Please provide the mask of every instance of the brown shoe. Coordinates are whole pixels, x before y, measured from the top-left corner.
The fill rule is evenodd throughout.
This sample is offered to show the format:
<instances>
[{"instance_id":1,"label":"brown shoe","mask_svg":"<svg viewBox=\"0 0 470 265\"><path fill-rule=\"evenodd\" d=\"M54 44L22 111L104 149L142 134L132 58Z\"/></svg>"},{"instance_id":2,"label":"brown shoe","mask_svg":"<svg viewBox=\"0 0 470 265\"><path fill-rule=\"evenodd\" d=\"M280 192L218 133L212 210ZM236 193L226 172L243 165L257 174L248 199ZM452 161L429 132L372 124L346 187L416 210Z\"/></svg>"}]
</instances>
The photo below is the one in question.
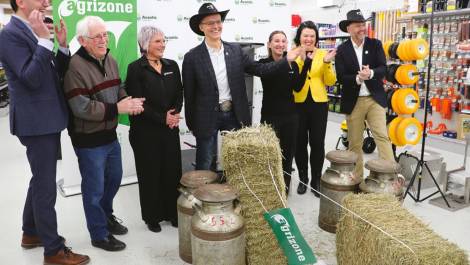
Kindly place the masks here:
<instances>
[{"instance_id":1,"label":"brown shoe","mask_svg":"<svg viewBox=\"0 0 470 265\"><path fill-rule=\"evenodd\" d=\"M81 265L88 264L90 260L90 258L86 255L77 254L71 251L71 249L67 247L64 247L64 249L60 250L56 255L52 256L44 256L44 260L43 264L46 265Z\"/></svg>"},{"instance_id":2,"label":"brown shoe","mask_svg":"<svg viewBox=\"0 0 470 265\"><path fill-rule=\"evenodd\" d=\"M43 246L41 239L37 236L30 236L23 233L21 242L21 246L26 249L30 249ZM65 238L61 237L63 236L58 236L61 238L63 244L64 242L65 244Z\"/></svg>"},{"instance_id":3,"label":"brown shoe","mask_svg":"<svg viewBox=\"0 0 470 265\"><path fill-rule=\"evenodd\" d=\"M30 236L23 233L21 242L21 246L26 249L29 249L37 247L43 246L41 239L37 236Z\"/></svg>"}]
</instances>

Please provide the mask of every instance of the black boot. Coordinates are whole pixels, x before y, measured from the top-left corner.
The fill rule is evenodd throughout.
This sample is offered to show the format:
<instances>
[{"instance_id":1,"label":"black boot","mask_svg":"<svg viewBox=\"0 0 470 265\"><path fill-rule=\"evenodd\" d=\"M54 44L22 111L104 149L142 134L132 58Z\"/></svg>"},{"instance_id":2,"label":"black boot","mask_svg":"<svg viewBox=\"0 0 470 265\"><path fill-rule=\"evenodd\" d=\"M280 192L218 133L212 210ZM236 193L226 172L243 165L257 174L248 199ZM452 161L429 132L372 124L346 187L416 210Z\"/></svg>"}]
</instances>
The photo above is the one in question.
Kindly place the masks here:
<instances>
[{"instance_id":1,"label":"black boot","mask_svg":"<svg viewBox=\"0 0 470 265\"><path fill-rule=\"evenodd\" d=\"M305 194L307 187L304 183L308 183L308 171L306 170L299 170L299 176L300 182L297 191L298 194Z\"/></svg>"},{"instance_id":2,"label":"black boot","mask_svg":"<svg viewBox=\"0 0 470 265\"><path fill-rule=\"evenodd\" d=\"M321 174L316 174L312 176L312 179L310 183L311 188L311 192L313 193L315 197L320 197L320 194L316 191L320 191L320 186Z\"/></svg>"}]
</instances>

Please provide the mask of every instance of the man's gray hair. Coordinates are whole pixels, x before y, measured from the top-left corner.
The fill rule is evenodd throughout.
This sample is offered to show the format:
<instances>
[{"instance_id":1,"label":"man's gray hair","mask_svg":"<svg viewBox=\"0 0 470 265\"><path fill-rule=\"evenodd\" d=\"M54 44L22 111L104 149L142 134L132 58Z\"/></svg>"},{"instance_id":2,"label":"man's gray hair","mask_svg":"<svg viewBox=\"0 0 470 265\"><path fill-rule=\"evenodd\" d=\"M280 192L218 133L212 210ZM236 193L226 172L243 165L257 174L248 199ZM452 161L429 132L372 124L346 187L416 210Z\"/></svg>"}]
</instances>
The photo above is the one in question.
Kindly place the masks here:
<instances>
[{"instance_id":1,"label":"man's gray hair","mask_svg":"<svg viewBox=\"0 0 470 265\"><path fill-rule=\"evenodd\" d=\"M86 16L79 21L76 26L76 33L77 37L89 37L89 31L90 27L97 25L99 25L106 26L104 20L101 18L97 16Z\"/></svg>"},{"instance_id":2,"label":"man's gray hair","mask_svg":"<svg viewBox=\"0 0 470 265\"><path fill-rule=\"evenodd\" d=\"M164 35L165 36L162 30L154 26L143 26L140 30L139 34L138 35L138 41L139 45L142 50L142 51L146 52L148 51L148 47L151 40L155 35L161 34L164 39Z\"/></svg>"}]
</instances>

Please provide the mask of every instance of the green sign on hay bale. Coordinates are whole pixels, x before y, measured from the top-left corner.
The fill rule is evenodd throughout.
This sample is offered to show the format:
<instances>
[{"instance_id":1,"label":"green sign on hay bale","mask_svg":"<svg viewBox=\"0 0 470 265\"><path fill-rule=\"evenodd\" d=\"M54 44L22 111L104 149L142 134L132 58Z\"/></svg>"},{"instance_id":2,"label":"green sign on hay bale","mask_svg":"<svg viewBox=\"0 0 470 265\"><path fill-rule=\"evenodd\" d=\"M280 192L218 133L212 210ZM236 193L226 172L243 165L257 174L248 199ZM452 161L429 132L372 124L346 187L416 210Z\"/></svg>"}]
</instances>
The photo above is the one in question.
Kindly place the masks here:
<instances>
[{"instance_id":1,"label":"green sign on hay bale","mask_svg":"<svg viewBox=\"0 0 470 265\"><path fill-rule=\"evenodd\" d=\"M273 265L280 264L284 265L287 264L287 260L276 239L270 227L263 217L265 211L258 201L248 189L244 182L242 174L245 178L246 183L262 202L267 211L284 207L272 182L271 171L274 176L276 183L284 201L286 200L285 189L285 185L283 180L281 151L278 140L273 130L267 126L261 126L259 127L250 127L226 134L223 138L222 143L222 162L228 183L238 189L246 228L246 246L248 263L254 265L261 265L268 264Z\"/></svg>"},{"instance_id":2,"label":"green sign on hay bale","mask_svg":"<svg viewBox=\"0 0 470 265\"><path fill-rule=\"evenodd\" d=\"M380 228L382 231L374 227L352 214L345 211L338 224L336 241L338 265L360 265L369 264L392 265L469 265L468 258L465 252L456 245L442 238L434 232L425 224L410 213L391 195L381 194L359 194L346 196L343 201L343 206Z\"/></svg>"}]
</instances>

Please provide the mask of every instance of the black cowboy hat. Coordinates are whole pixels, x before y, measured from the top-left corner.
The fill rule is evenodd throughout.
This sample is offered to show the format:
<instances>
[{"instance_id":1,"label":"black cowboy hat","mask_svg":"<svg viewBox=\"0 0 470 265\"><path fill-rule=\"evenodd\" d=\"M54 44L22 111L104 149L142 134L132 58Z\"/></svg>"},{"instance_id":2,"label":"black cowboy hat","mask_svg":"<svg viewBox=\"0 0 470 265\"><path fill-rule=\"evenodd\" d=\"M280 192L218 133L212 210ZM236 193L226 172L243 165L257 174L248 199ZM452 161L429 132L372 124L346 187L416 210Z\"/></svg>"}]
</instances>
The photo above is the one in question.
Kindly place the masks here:
<instances>
[{"instance_id":1,"label":"black cowboy hat","mask_svg":"<svg viewBox=\"0 0 470 265\"><path fill-rule=\"evenodd\" d=\"M347 33L347 26L355 22L366 22L366 19L364 18L360 9L355 9L357 10L352 10L347 13L347 19L345 20L340 21L339 26L339 27L342 31Z\"/></svg>"},{"instance_id":2,"label":"black cowboy hat","mask_svg":"<svg viewBox=\"0 0 470 265\"><path fill-rule=\"evenodd\" d=\"M222 21L224 21L226 16L229 11L230 10L220 11L220 13L212 3L204 3L199 9L198 14L195 15L190 18L189 23L190 27L192 31L199 35L204 36L204 34L199 28L200 23L203 18L210 15L216 14L220 14L221 16Z\"/></svg>"}]
</instances>

